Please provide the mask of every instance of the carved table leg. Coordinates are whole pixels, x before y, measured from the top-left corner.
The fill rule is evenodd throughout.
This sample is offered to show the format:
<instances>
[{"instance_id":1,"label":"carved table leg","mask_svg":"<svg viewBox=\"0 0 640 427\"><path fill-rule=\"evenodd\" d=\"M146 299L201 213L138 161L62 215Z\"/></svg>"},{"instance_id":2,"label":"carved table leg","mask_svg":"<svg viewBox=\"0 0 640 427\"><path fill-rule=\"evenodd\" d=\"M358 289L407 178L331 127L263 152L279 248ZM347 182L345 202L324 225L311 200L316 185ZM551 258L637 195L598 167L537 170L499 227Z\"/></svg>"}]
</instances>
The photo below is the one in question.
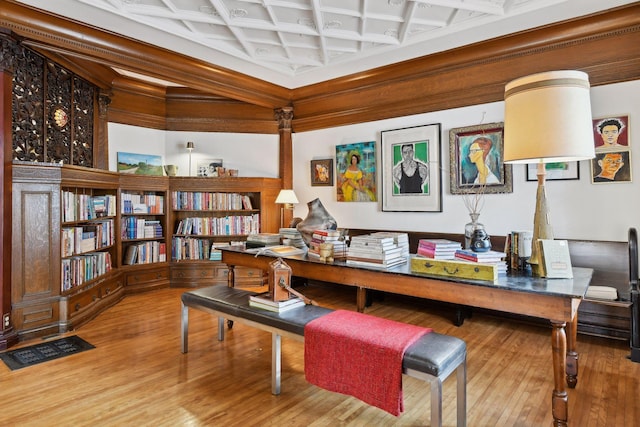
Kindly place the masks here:
<instances>
[{"instance_id":1,"label":"carved table leg","mask_svg":"<svg viewBox=\"0 0 640 427\"><path fill-rule=\"evenodd\" d=\"M554 389L552 393L552 405L553 425L557 427L563 426L567 426L568 416L568 396L565 387L566 361L567 353L567 343L565 330L566 322L561 322L551 321L552 327L552 349L554 380Z\"/></svg>"},{"instance_id":2,"label":"carved table leg","mask_svg":"<svg viewBox=\"0 0 640 427\"><path fill-rule=\"evenodd\" d=\"M367 297L367 292L366 288L361 287L357 287L357 311L363 314L366 303Z\"/></svg>"},{"instance_id":3,"label":"carved table leg","mask_svg":"<svg viewBox=\"0 0 640 427\"><path fill-rule=\"evenodd\" d=\"M227 275L228 283L227 281L228 287L233 288L235 283L235 273L234 266L232 265L228 265L228 271Z\"/></svg>"},{"instance_id":4,"label":"carved table leg","mask_svg":"<svg viewBox=\"0 0 640 427\"><path fill-rule=\"evenodd\" d=\"M228 265L228 281L227 283L228 287L233 288L235 284L235 275L234 266L232 265ZM227 325L228 329L232 329L234 324L232 320L227 320Z\"/></svg>"},{"instance_id":5,"label":"carved table leg","mask_svg":"<svg viewBox=\"0 0 640 427\"><path fill-rule=\"evenodd\" d=\"M569 323L569 330L567 338L566 370L566 381L569 388L575 388L577 384L578 370L578 354L576 350L577 340L577 316L575 316L573 320Z\"/></svg>"}]
</instances>

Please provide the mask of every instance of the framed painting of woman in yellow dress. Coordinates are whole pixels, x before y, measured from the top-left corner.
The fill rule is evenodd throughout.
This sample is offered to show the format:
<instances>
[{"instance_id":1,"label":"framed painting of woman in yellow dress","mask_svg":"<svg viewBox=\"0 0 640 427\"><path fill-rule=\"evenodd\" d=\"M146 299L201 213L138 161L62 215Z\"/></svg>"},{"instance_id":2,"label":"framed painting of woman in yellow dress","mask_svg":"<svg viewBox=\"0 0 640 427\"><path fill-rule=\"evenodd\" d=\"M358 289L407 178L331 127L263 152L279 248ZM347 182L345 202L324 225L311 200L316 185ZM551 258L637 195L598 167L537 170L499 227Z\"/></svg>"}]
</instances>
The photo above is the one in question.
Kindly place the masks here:
<instances>
[{"instance_id":1,"label":"framed painting of woman in yellow dress","mask_svg":"<svg viewBox=\"0 0 640 427\"><path fill-rule=\"evenodd\" d=\"M373 202L377 201L376 181L376 164L375 141L361 142L336 146L336 161L337 201L352 202Z\"/></svg>"}]
</instances>

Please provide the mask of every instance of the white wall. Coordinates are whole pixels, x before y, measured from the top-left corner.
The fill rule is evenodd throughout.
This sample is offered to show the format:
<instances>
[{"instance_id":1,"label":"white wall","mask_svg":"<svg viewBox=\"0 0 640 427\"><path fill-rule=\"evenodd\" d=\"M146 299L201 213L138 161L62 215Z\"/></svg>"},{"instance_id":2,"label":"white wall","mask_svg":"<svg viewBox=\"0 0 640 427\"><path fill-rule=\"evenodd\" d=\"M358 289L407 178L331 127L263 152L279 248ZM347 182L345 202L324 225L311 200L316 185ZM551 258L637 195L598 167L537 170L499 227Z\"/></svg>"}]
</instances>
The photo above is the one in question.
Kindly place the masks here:
<instances>
[{"instance_id":1,"label":"white wall","mask_svg":"<svg viewBox=\"0 0 640 427\"><path fill-rule=\"evenodd\" d=\"M387 229L461 233L469 218L461 196L450 194L448 169L449 163L449 129L454 128L503 121L503 102L476 106L295 134L293 138L294 189L301 203L294 208L294 215L304 218L308 211L305 203L318 197L337 221L339 227ZM381 201L364 203L336 202L336 187L311 187L310 182L310 159L335 158L335 145L376 140L379 148L381 131L435 123L441 123L441 145L443 172L443 212L381 212ZM546 185L548 202L555 236L560 238L626 241L629 227L640 228L640 183L637 178L634 183L591 184L590 161L582 161L580 165L580 180L566 181L548 181ZM532 230L537 183L525 181L525 165L513 165L513 194L487 194L480 220L491 234L504 235L513 230ZM636 101L640 95L640 81L591 88L593 117L629 114L633 169L640 175L640 132L631 129L640 125L634 121L640 114L640 104Z\"/></svg>"},{"instance_id":2,"label":"white wall","mask_svg":"<svg viewBox=\"0 0 640 427\"><path fill-rule=\"evenodd\" d=\"M304 218L307 214L306 202L319 198L341 227L388 229L461 233L469 218L461 196L449 193L449 132L451 128L503 121L503 102L476 106L301 133L293 134L294 189L301 203L295 206L294 215ZM380 131L435 123L441 123L441 145L443 172L443 212L382 212L380 201L366 203L336 202L336 187L311 187L310 182L310 159L335 158L335 145L375 140L380 145ZM198 159L223 158L225 167L239 169L241 176L278 177L278 135L237 134L193 132L166 132L110 123L109 128L110 170L116 170L116 152L121 151L162 155L166 164L178 164L179 175L188 176L188 154L185 148L186 141L193 141L196 147L192 155L192 176ZM629 227L640 228L640 178L631 183L591 184L590 162L584 160L580 165L580 180L566 181L548 181L546 186L552 224L557 238L626 241ZM513 170L513 194L488 194L480 218L490 234L504 235L513 230L531 230L535 205L536 182L526 182L524 165L514 165ZM636 131L636 117L640 117L640 81L591 88L593 117L629 114L632 169L640 176L640 130Z\"/></svg>"},{"instance_id":3,"label":"white wall","mask_svg":"<svg viewBox=\"0 0 640 427\"><path fill-rule=\"evenodd\" d=\"M279 135L190 132L162 131L118 124L110 123L108 128L109 136L109 170L115 171L117 167L117 152L126 152L161 155L163 159L163 164L174 164L178 166L178 176L189 176L189 154L186 148L186 141L193 141L195 148L191 154L191 176L196 176L196 166L199 160L214 159L223 159L223 167L231 169L238 169L240 177L263 177L278 178L279 168Z\"/></svg>"}]
</instances>

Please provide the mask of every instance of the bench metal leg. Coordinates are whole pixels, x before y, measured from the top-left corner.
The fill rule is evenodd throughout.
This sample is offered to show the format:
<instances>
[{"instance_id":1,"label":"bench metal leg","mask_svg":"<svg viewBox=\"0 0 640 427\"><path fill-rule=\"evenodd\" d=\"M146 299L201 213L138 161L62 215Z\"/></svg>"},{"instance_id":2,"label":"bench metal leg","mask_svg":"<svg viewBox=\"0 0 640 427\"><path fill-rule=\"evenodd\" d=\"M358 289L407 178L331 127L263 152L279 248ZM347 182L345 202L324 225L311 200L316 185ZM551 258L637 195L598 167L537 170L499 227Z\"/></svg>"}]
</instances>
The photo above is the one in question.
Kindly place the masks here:
<instances>
[{"instance_id":1,"label":"bench metal leg","mask_svg":"<svg viewBox=\"0 0 640 427\"><path fill-rule=\"evenodd\" d=\"M466 413L467 415L466 404L467 402L466 395L467 375L466 364L466 356L465 359L456 369L457 385L457 427L466 427Z\"/></svg>"},{"instance_id":2,"label":"bench metal leg","mask_svg":"<svg viewBox=\"0 0 640 427\"><path fill-rule=\"evenodd\" d=\"M430 426L435 427L442 427L442 382L439 378L434 379L436 380L431 381L431 417Z\"/></svg>"},{"instance_id":3,"label":"bench metal leg","mask_svg":"<svg viewBox=\"0 0 640 427\"><path fill-rule=\"evenodd\" d=\"M183 303L181 303L182 307L181 314L181 353L188 353L188 324L189 322L188 317L189 313L188 312L188 307Z\"/></svg>"},{"instance_id":4,"label":"bench metal leg","mask_svg":"<svg viewBox=\"0 0 640 427\"><path fill-rule=\"evenodd\" d=\"M272 332L272 395L280 395L281 377L281 336L278 334Z\"/></svg>"},{"instance_id":5,"label":"bench metal leg","mask_svg":"<svg viewBox=\"0 0 640 427\"><path fill-rule=\"evenodd\" d=\"M225 329L225 318L223 317L218 317L218 341L224 341Z\"/></svg>"}]
</instances>

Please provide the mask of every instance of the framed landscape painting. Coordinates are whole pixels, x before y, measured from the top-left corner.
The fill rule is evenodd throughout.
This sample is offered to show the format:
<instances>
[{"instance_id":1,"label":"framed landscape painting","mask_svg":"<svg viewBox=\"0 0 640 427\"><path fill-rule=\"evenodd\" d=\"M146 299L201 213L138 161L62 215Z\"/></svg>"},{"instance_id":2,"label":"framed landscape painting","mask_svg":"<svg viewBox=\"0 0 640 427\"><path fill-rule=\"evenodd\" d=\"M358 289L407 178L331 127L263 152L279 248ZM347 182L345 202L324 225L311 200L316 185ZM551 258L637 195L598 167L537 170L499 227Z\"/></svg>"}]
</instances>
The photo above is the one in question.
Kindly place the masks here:
<instances>
[{"instance_id":1,"label":"framed landscape painting","mask_svg":"<svg viewBox=\"0 0 640 427\"><path fill-rule=\"evenodd\" d=\"M158 155L140 154L135 153L117 152L117 171L125 174L152 175L163 176L162 157Z\"/></svg>"},{"instance_id":2,"label":"framed landscape painting","mask_svg":"<svg viewBox=\"0 0 640 427\"><path fill-rule=\"evenodd\" d=\"M442 212L442 202L440 124L426 125L385 131L381 131L382 189L382 211L427 212Z\"/></svg>"}]
</instances>

